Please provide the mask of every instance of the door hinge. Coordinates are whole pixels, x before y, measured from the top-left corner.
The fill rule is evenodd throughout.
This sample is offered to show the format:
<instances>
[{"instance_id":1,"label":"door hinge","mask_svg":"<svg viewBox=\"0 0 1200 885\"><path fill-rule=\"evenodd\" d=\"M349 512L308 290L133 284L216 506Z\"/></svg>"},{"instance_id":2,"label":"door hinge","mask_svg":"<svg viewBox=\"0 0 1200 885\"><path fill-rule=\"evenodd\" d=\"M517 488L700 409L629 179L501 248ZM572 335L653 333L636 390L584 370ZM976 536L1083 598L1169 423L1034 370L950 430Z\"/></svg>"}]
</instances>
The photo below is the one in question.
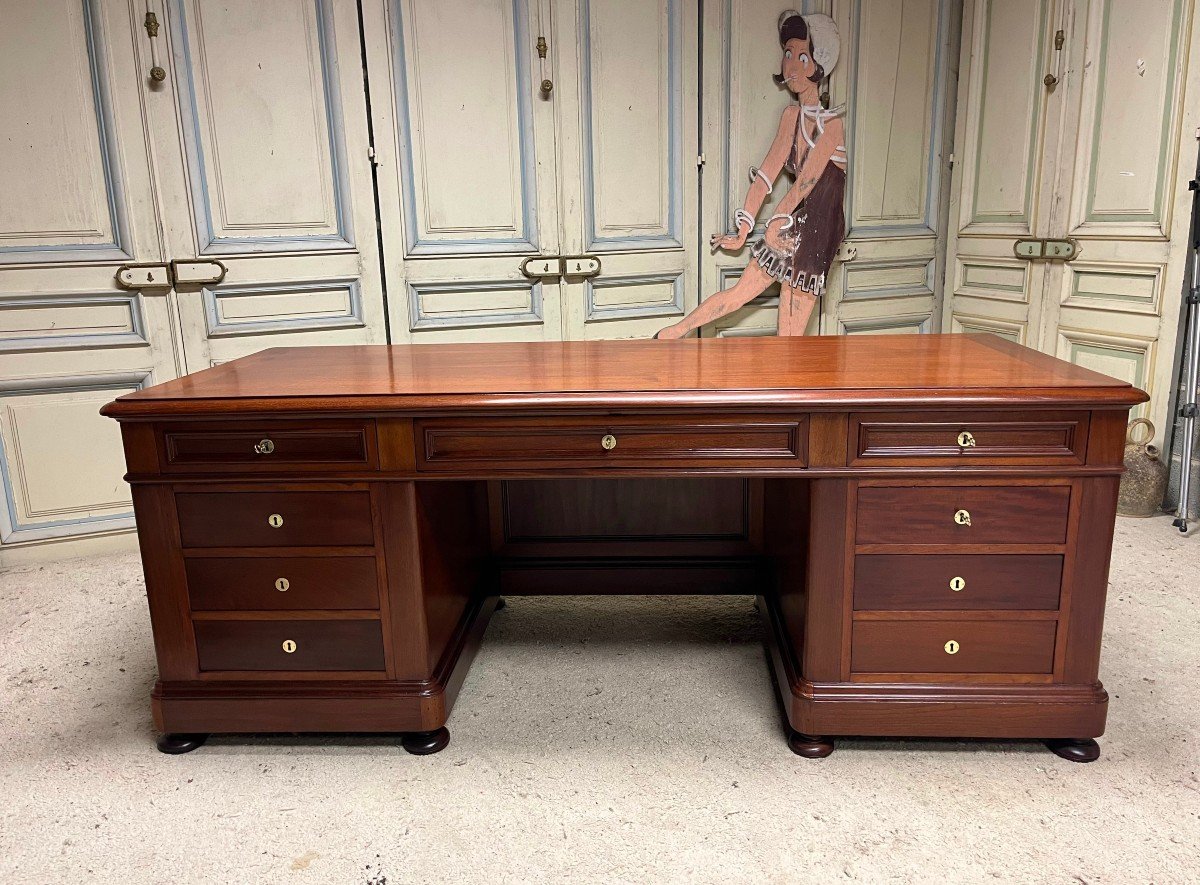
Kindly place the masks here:
<instances>
[{"instance_id":1,"label":"door hinge","mask_svg":"<svg viewBox=\"0 0 1200 885\"><path fill-rule=\"evenodd\" d=\"M1056 51L1061 51L1065 42L1065 34L1064 30L1060 29L1056 31L1054 42L1054 47Z\"/></svg>"},{"instance_id":2,"label":"door hinge","mask_svg":"<svg viewBox=\"0 0 1200 885\"><path fill-rule=\"evenodd\" d=\"M367 150L367 155L372 165L376 167L380 165L380 160L378 159L376 151L373 145L368 145Z\"/></svg>"},{"instance_id":3,"label":"door hinge","mask_svg":"<svg viewBox=\"0 0 1200 885\"><path fill-rule=\"evenodd\" d=\"M696 167L703 167L706 163L706 155L703 153L699 153L696 158Z\"/></svg>"}]
</instances>

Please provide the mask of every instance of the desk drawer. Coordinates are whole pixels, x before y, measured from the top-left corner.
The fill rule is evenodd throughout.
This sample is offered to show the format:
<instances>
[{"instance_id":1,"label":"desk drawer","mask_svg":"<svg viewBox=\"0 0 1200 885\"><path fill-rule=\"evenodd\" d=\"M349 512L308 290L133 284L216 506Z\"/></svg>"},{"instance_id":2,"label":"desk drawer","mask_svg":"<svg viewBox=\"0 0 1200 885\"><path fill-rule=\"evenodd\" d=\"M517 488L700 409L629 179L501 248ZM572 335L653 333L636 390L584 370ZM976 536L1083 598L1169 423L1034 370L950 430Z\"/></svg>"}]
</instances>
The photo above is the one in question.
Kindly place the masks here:
<instances>
[{"instance_id":1,"label":"desk drawer","mask_svg":"<svg viewBox=\"0 0 1200 885\"><path fill-rule=\"evenodd\" d=\"M266 423L242 424L237 422L172 425L162 430L162 449L166 472L176 473L201 472L269 473L355 468L370 469L376 466L373 426L362 422L337 421L305 422L280 421Z\"/></svg>"},{"instance_id":2,"label":"desk drawer","mask_svg":"<svg viewBox=\"0 0 1200 885\"><path fill-rule=\"evenodd\" d=\"M1056 622L1051 620L971 621L959 620L931 621L857 621L853 627L851 668L854 673L958 673L1049 674L1053 668Z\"/></svg>"},{"instance_id":3,"label":"desk drawer","mask_svg":"<svg viewBox=\"0 0 1200 885\"><path fill-rule=\"evenodd\" d=\"M416 422L418 469L428 471L486 468L492 469L578 467L763 466L804 466L806 438L804 419L746 415L734 417L659 417L643 420L630 417L535 419L433 419Z\"/></svg>"},{"instance_id":4,"label":"desk drawer","mask_svg":"<svg viewBox=\"0 0 1200 885\"><path fill-rule=\"evenodd\" d=\"M175 495L182 547L206 547L371 546L374 542L369 492L364 491L343 492L186 492Z\"/></svg>"},{"instance_id":5,"label":"desk drawer","mask_svg":"<svg viewBox=\"0 0 1200 885\"><path fill-rule=\"evenodd\" d=\"M194 625L200 671L379 671L385 668L382 632L379 620L195 620Z\"/></svg>"},{"instance_id":6,"label":"desk drawer","mask_svg":"<svg viewBox=\"0 0 1200 885\"><path fill-rule=\"evenodd\" d=\"M1088 412L973 412L969 413L939 412L916 413L896 412L892 413L857 413L850 416L851 465L902 466L959 464L1002 465L1084 464L1088 425Z\"/></svg>"},{"instance_id":7,"label":"desk drawer","mask_svg":"<svg viewBox=\"0 0 1200 885\"><path fill-rule=\"evenodd\" d=\"M992 610L1058 610L1063 558L1057 555L973 555L866 554L855 556L854 583L854 609L869 611Z\"/></svg>"},{"instance_id":8,"label":"desk drawer","mask_svg":"<svg viewBox=\"0 0 1200 885\"><path fill-rule=\"evenodd\" d=\"M1061 544L1065 542L1070 498L1070 486L941 486L931 487L863 486L858 490L857 541L861 544L883 543L917 545L940 544Z\"/></svg>"},{"instance_id":9,"label":"desk drawer","mask_svg":"<svg viewBox=\"0 0 1200 885\"><path fill-rule=\"evenodd\" d=\"M347 557L216 557L188 558L185 565L192 611L253 610L331 610L338 609L373 610L379 607L378 581L375 558L371 556Z\"/></svg>"}]
</instances>

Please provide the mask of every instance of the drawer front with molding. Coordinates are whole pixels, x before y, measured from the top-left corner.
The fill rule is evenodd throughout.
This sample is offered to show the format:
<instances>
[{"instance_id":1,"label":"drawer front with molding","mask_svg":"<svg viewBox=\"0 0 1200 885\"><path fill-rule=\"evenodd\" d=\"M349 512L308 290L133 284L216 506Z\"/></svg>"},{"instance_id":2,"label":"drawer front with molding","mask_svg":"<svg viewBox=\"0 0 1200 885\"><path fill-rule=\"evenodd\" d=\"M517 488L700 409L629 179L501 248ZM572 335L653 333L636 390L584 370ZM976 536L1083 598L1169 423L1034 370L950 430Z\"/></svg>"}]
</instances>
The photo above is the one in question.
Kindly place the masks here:
<instances>
[{"instance_id":1,"label":"drawer front with molding","mask_svg":"<svg viewBox=\"0 0 1200 885\"><path fill-rule=\"evenodd\" d=\"M176 498L181 543L184 548L222 547L278 547L369 546L374 543L370 498L368 491L300 492L179 492Z\"/></svg>"},{"instance_id":2,"label":"drawer front with molding","mask_svg":"<svg viewBox=\"0 0 1200 885\"><path fill-rule=\"evenodd\" d=\"M379 620L206 620L194 621L197 652L201 671L379 671L386 668L382 632Z\"/></svg>"},{"instance_id":3,"label":"drawer front with molding","mask_svg":"<svg viewBox=\"0 0 1200 885\"><path fill-rule=\"evenodd\" d=\"M850 462L852 466L943 466L951 464L995 465L1080 465L1085 461L1089 419L1088 412L1012 412L926 413L896 412L892 413L855 413L850 416Z\"/></svg>"},{"instance_id":4,"label":"drawer front with molding","mask_svg":"<svg viewBox=\"0 0 1200 885\"><path fill-rule=\"evenodd\" d=\"M190 602L193 611L251 610L373 610L379 607L378 577L375 558L371 556L344 557L297 556L293 557L189 557L185 564Z\"/></svg>"},{"instance_id":5,"label":"drawer front with molding","mask_svg":"<svg viewBox=\"0 0 1200 885\"><path fill-rule=\"evenodd\" d=\"M295 473L355 469L375 469L377 462L373 423L357 421L323 421L311 423L288 421L243 425L237 423L168 425L162 431L161 449L165 471L171 473Z\"/></svg>"},{"instance_id":6,"label":"drawer front with molding","mask_svg":"<svg viewBox=\"0 0 1200 885\"><path fill-rule=\"evenodd\" d=\"M917 554L859 554L854 560L854 609L862 611L989 610L1058 610L1064 557L1057 555Z\"/></svg>"},{"instance_id":7,"label":"drawer front with molding","mask_svg":"<svg viewBox=\"0 0 1200 885\"><path fill-rule=\"evenodd\" d=\"M418 470L447 471L481 468L496 470L571 467L675 467L700 466L755 467L803 467L805 462L805 419L747 415L734 417L659 417L643 419L628 417L600 417L545 419L433 419L416 421Z\"/></svg>"},{"instance_id":8,"label":"drawer front with molding","mask_svg":"<svg viewBox=\"0 0 1200 885\"><path fill-rule=\"evenodd\" d=\"M930 487L864 486L858 489L857 540L859 544L893 544L916 545L945 544L1061 544L1065 542L1071 493L1069 486L934 486Z\"/></svg>"},{"instance_id":9,"label":"drawer front with molding","mask_svg":"<svg viewBox=\"0 0 1200 885\"><path fill-rule=\"evenodd\" d=\"M1050 674L1053 669L1056 624L1055 620L976 621L972 620L876 621L855 621L852 636L851 670L856 673L955 673Z\"/></svg>"}]
</instances>

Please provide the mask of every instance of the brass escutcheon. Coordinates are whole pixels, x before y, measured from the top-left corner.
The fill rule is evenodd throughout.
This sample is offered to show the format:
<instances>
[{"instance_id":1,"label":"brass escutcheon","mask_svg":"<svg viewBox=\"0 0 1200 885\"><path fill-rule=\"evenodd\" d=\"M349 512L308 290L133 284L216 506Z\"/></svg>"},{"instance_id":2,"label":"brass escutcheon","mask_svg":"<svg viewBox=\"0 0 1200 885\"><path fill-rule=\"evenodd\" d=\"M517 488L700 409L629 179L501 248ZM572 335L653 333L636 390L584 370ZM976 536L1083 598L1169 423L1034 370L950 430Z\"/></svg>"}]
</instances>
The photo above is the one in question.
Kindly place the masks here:
<instances>
[{"instance_id":1,"label":"brass escutcheon","mask_svg":"<svg viewBox=\"0 0 1200 885\"><path fill-rule=\"evenodd\" d=\"M615 436L611 434L605 434L601 440L601 445L603 449L610 451L615 448L617 444L617 440Z\"/></svg>"},{"instance_id":2,"label":"brass escutcheon","mask_svg":"<svg viewBox=\"0 0 1200 885\"><path fill-rule=\"evenodd\" d=\"M949 585L953 591L958 592L965 589L966 583L965 579L960 576L955 576L950 580Z\"/></svg>"},{"instance_id":3,"label":"brass escutcheon","mask_svg":"<svg viewBox=\"0 0 1200 885\"><path fill-rule=\"evenodd\" d=\"M284 521L282 515L275 513L277 514L271 514L268 518L268 524L272 527L278 528L282 526Z\"/></svg>"},{"instance_id":4,"label":"brass escutcheon","mask_svg":"<svg viewBox=\"0 0 1200 885\"><path fill-rule=\"evenodd\" d=\"M964 509L960 509L955 512L954 517L954 522L960 525L971 526L971 517L969 512Z\"/></svg>"},{"instance_id":5,"label":"brass escutcheon","mask_svg":"<svg viewBox=\"0 0 1200 885\"><path fill-rule=\"evenodd\" d=\"M950 640L945 643L944 647L945 653L952 655L957 653L960 648L960 644L954 640Z\"/></svg>"},{"instance_id":6,"label":"brass escutcheon","mask_svg":"<svg viewBox=\"0 0 1200 885\"><path fill-rule=\"evenodd\" d=\"M288 639L283 641L282 646L281 646L284 652L289 654L294 653L297 649L297 644L294 640Z\"/></svg>"},{"instance_id":7,"label":"brass escutcheon","mask_svg":"<svg viewBox=\"0 0 1200 885\"><path fill-rule=\"evenodd\" d=\"M958 445L961 447L972 447L976 446L976 440L970 432L966 431L961 431L957 438Z\"/></svg>"},{"instance_id":8,"label":"brass escutcheon","mask_svg":"<svg viewBox=\"0 0 1200 885\"><path fill-rule=\"evenodd\" d=\"M279 577L274 583L275 588L281 592L287 591L290 587L290 581L284 577Z\"/></svg>"},{"instance_id":9,"label":"brass escutcheon","mask_svg":"<svg viewBox=\"0 0 1200 885\"><path fill-rule=\"evenodd\" d=\"M259 454L271 454L275 449L274 442L268 438L262 440L254 445L254 451Z\"/></svg>"}]
</instances>

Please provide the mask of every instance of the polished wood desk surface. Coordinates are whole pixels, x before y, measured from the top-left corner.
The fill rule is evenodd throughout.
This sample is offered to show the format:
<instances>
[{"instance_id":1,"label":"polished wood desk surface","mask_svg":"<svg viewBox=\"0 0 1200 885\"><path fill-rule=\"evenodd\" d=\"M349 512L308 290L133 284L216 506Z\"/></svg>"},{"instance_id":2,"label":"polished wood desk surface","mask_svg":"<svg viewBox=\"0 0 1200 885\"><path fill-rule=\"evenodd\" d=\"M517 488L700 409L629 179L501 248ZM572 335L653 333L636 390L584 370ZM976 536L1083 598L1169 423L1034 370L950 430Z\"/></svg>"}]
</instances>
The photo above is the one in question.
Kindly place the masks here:
<instances>
[{"instance_id":1,"label":"polished wood desk surface","mask_svg":"<svg viewBox=\"0 0 1200 885\"><path fill-rule=\"evenodd\" d=\"M414 345L370 345L272 349L120 397L105 413L117 417L187 411L295 408L292 398L303 398L306 410L356 410L378 408L405 410L458 409L476 406L593 406L598 407L686 405L940 405L950 399L959 403L1049 404L1056 402L1121 405L1141 402L1145 397L1130 384L1048 356L990 334L954 335L877 335L709 339Z\"/></svg>"},{"instance_id":2,"label":"polished wood desk surface","mask_svg":"<svg viewBox=\"0 0 1200 885\"><path fill-rule=\"evenodd\" d=\"M187 752L211 732L399 731L409 752L432 754L446 745L449 712L491 615L505 595L593 593L739 593L757 596L793 751L812 758L830 754L836 735L1040 738L1075 762L1096 759L1109 699L1098 678L1107 573L1128 411L1148 397L1130 385L987 334L274 348L119 398L102 411L120 421L137 520L160 676L151 701L164 752Z\"/></svg>"}]
</instances>

